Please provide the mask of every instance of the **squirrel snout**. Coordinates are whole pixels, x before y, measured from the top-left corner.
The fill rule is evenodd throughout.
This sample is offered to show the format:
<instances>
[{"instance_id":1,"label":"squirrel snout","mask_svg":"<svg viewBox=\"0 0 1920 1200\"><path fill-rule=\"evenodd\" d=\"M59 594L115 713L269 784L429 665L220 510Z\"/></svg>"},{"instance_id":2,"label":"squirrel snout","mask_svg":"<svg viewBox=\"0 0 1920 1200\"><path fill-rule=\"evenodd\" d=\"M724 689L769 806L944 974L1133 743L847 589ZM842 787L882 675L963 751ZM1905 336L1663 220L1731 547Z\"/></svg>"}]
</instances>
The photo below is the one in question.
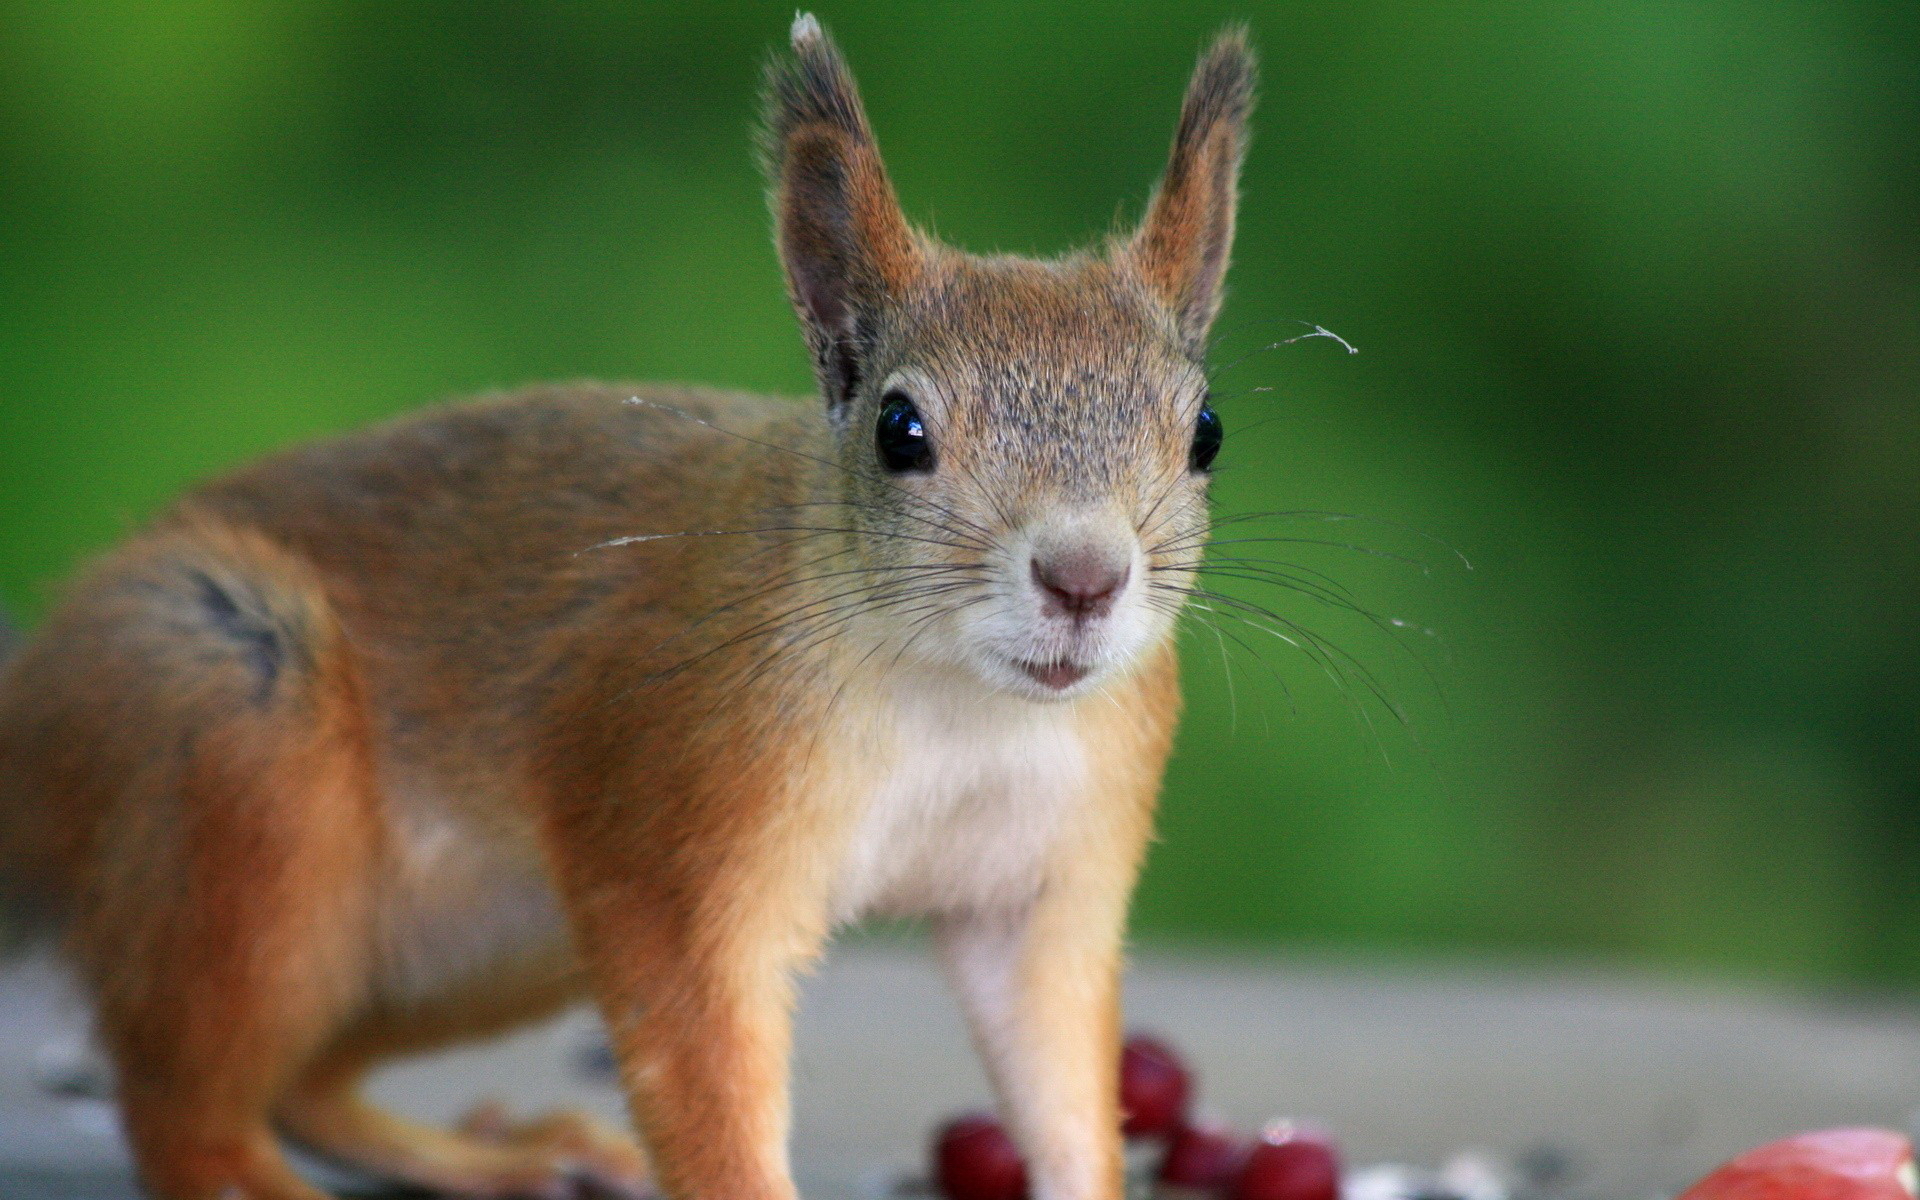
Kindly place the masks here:
<instances>
[{"instance_id":1,"label":"squirrel snout","mask_svg":"<svg viewBox=\"0 0 1920 1200\"><path fill-rule=\"evenodd\" d=\"M1044 557L1036 554L1031 561L1032 575L1046 600L1048 609L1077 620L1104 616L1111 608L1130 577L1131 563L1125 560L1116 560L1090 547Z\"/></svg>"}]
</instances>

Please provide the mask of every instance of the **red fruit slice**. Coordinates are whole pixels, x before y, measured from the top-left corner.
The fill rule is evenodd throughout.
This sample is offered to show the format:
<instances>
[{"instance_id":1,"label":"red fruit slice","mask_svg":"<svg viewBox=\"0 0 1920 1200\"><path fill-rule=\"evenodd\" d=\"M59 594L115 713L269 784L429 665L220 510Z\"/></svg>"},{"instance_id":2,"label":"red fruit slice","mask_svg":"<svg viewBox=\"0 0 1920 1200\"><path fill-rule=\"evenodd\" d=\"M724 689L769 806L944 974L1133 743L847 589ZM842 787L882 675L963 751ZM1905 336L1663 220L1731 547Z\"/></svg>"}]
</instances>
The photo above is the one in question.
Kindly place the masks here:
<instances>
[{"instance_id":1,"label":"red fruit slice","mask_svg":"<svg viewBox=\"0 0 1920 1200\"><path fill-rule=\"evenodd\" d=\"M1120 1069L1120 1099L1123 1116L1122 1132L1129 1138L1169 1136L1184 1125L1191 1093L1191 1076L1182 1061L1165 1043L1151 1037L1135 1036L1128 1040L1122 1050Z\"/></svg>"},{"instance_id":2,"label":"red fruit slice","mask_svg":"<svg viewBox=\"0 0 1920 1200\"><path fill-rule=\"evenodd\" d=\"M1333 1145L1325 1135L1297 1128L1290 1123L1280 1122L1268 1126L1253 1145L1228 1193L1230 1200L1340 1200L1339 1160Z\"/></svg>"},{"instance_id":3,"label":"red fruit slice","mask_svg":"<svg viewBox=\"0 0 1920 1200\"><path fill-rule=\"evenodd\" d=\"M1242 1139L1227 1129L1215 1126L1186 1126L1176 1132L1169 1142L1157 1173L1158 1181L1167 1186L1211 1191L1222 1187L1236 1177L1248 1153L1248 1147Z\"/></svg>"},{"instance_id":4,"label":"red fruit slice","mask_svg":"<svg viewBox=\"0 0 1920 1200\"><path fill-rule=\"evenodd\" d=\"M1917 1193L1913 1149L1906 1137L1894 1132L1868 1128L1855 1128L1808 1133L1762 1145L1727 1162L1682 1194L1679 1200L1914 1200Z\"/></svg>"},{"instance_id":5,"label":"red fruit slice","mask_svg":"<svg viewBox=\"0 0 1920 1200\"><path fill-rule=\"evenodd\" d=\"M1025 1167L1016 1147L999 1122L989 1115L975 1114L959 1118L946 1125L937 1136L933 1148L933 1175L940 1191L949 1200L1026 1200L1028 1183Z\"/></svg>"}]
</instances>

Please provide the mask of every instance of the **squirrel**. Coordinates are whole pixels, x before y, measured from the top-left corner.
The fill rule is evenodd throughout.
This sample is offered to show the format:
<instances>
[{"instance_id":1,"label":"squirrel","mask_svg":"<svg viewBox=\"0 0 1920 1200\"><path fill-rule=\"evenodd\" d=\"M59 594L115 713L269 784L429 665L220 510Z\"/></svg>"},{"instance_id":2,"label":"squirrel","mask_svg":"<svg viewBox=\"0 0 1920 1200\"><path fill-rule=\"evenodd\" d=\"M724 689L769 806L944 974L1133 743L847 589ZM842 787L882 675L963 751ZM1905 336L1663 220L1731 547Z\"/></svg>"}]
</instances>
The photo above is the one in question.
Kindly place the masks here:
<instances>
[{"instance_id":1,"label":"squirrel","mask_svg":"<svg viewBox=\"0 0 1920 1200\"><path fill-rule=\"evenodd\" d=\"M63 947L89 997L141 1183L159 1200L321 1200L283 1155L281 1138L427 1191L474 1197L572 1197L587 1188L688 1199L794 1200L787 1145L791 982L841 926L873 914L925 919L1040 1200L1120 1200L1124 1183L1117 1082L1124 927L1180 705L1173 631L1206 538L1210 471L1223 435L1207 394L1206 337L1221 300L1256 68L1243 29L1229 28L1198 59L1164 172L1137 227L1058 260L972 255L942 246L903 217L848 67L817 19L802 13L767 73L764 150L777 248L820 391L806 402L689 387L565 385L453 404L273 456L199 488L85 570L0 673L0 862L13 881L57 896ZM383 1060L504 1031L585 999L602 1014L639 1140L569 1111L519 1124L489 1110L451 1131L412 1125L369 1105L359 1084Z\"/></svg>"}]
</instances>

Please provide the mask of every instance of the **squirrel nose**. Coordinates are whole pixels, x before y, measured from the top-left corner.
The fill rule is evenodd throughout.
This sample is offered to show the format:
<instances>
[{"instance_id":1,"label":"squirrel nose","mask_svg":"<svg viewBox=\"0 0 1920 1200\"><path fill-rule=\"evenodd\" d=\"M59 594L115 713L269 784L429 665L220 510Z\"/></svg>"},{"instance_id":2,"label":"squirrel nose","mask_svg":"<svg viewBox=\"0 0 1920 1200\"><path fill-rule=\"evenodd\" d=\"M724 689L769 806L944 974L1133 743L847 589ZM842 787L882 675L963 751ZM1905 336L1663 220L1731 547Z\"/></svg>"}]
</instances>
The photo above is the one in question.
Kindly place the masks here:
<instances>
[{"instance_id":1,"label":"squirrel nose","mask_svg":"<svg viewBox=\"0 0 1920 1200\"><path fill-rule=\"evenodd\" d=\"M1131 563L1116 562L1094 551L1081 550L1050 557L1044 561L1038 555L1030 561L1033 577L1048 599L1050 607L1063 614L1077 619L1103 616L1111 607L1130 576Z\"/></svg>"}]
</instances>

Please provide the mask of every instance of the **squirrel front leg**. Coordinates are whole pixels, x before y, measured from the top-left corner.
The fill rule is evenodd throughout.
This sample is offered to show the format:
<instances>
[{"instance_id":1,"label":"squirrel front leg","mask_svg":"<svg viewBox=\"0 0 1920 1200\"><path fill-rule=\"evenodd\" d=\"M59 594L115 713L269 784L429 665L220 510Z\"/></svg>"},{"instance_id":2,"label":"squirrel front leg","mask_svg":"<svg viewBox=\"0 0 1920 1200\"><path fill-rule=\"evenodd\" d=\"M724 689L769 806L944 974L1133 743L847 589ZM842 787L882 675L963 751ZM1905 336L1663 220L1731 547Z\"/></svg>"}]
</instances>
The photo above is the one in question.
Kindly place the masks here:
<instances>
[{"instance_id":1,"label":"squirrel front leg","mask_svg":"<svg viewBox=\"0 0 1920 1200\"><path fill-rule=\"evenodd\" d=\"M653 914L612 911L594 917L585 953L632 1109L663 1193L678 1200L796 1200L788 1156L792 956L784 939L770 937L701 946L691 939L627 936Z\"/></svg>"},{"instance_id":2,"label":"squirrel front leg","mask_svg":"<svg viewBox=\"0 0 1920 1200\"><path fill-rule=\"evenodd\" d=\"M1125 913L1145 829L1092 851L1072 868L1048 880L1031 904L1015 910L946 915L934 924L944 969L958 995L1010 1129L1027 1160L1035 1200L1120 1200L1124 1181L1117 1075L1121 1036L1120 994Z\"/></svg>"},{"instance_id":3,"label":"squirrel front leg","mask_svg":"<svg viewBox=\"0 0 1920 1200\"><path fill-rule=\"evenodd\" d=\"M591 871L566 871L563 883L589 976L658 1186L673 1200L797 1200L788 1157L792 974L801 961L816 952L825 932L806 916L816 905L776 886L727 888L723 881L742 872L722 868L703 886L658 886L659 863L633 863L615 870L604 843L573 857L594 863Z\"/></svg>"},{"instance_id":4,"label":"squirrel front leg","mask_svg":"<svg viewBox=\"0 0 1920 1200\"><path fill-rule=\"evenodd\" d=\"M791 986L787 964L768 953L748 951L739 962L691 961L644 981L651 995L633 1012L616 1015L611 1034L638 1124L653 1157L660 1186L668 1197L737 1200L793 1200L795 1193L788 1156ZM605 968L616 974L641 967L634 959Z\"/></svg>"}]
</instances>

